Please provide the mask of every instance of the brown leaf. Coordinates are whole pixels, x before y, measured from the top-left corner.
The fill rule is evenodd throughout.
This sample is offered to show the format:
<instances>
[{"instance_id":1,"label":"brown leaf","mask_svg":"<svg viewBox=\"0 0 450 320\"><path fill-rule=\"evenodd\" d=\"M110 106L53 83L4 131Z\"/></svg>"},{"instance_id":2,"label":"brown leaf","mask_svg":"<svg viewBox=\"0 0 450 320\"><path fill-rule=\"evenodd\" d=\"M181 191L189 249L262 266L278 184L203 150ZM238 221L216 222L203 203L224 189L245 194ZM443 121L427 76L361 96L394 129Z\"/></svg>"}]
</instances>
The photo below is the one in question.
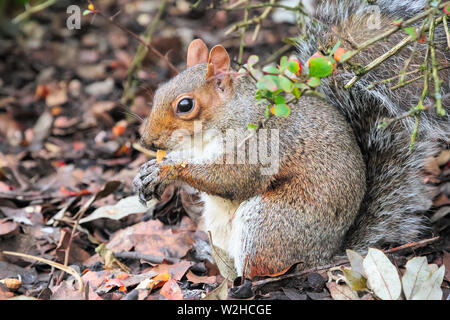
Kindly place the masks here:
<instances>
[{"instance_id":1,"label":"brown leaf","mask_svg":"<svg viewBox=\"0 0 450 320\"><path fill-rule=\"evenodd\" d=\"M0 284L0 300L4 300L12 297L15 295L10 291L9 291L5 285Z\"/></svg>"},{"instance_id":2,"label":"brown leaf","mask_svg":"<svg viewBox=\"0 0 450 320\"><path fill-rule=\"evenodd\" d=\"M193 264L193 262L189 261L181 261L181 262L174 264L161 264L151 269L151 271L159 274L161 273L168 272L170 275L172 279L179 280L183 277L186 272Z\"/></svg>"},{"instance_id":3,"label":"brown leaf","mask_svg":"<svg viewBox=\"0 0 450 320\"><path fill-rule=\"evenodd\" d=\"M334 282L329 282L325 284L330 291L331 295L334 300L359 300L359 298L357 294L352 290L350 288L347 284L341 285L338 284Z\"/></svg>"},{"instance_id":4,"label":"brown leaf","mask_svg":"<svg viewBox=\"0 0 450 320\"><path fill-rule=\"evenodd\" d=\"M70 280L65 280L58 286L52 289L53 293L50 300L85 300L85 292L79 292L70 282ZM103 300L93 289L90 285L89 287L88 300Z\"/></svg>"},{"instance_id":5,"label":"brown leaf","mask_svg":"<svg viewBox=\"0 0 450 320\"><path fill-rule=\"evenodd\" d=\"M190 271L186 274L187 279L192 282L196 284L200 283L213 284L217 282L217 276L201 276L195 275L192 271L188 270Z\"/></svg>"},{"instance_id":6,"label":"brown leaf","mask_svg":"<svg viewBox=\"0 0 450 320\"><path fill-rule=\"evenodd\" d=\"M185 256L187 252L191 249L194 242L192 237L194 232L181 230L173 233L172 228L164 226L159 220L150 220L148 221L139 223L124 229L120 230L113 235L110 242L107 244L107 248L116 251L128 251L132 248L141 253L158 256L168 256L176 258L181 258Z\"/></svg>"},{"instance_id":7,"label":"brown leaf","mask_svg":"<svg viewBox=\"0 0 450 320\"><path fill-rule=\"evenodd\" d=\"M438 198L433 201L433 206L439 207L445 205L450 204L450 200L446 195L442 194L438 197Z\"/></svg>"},{"instance_id":8,"label":"brown leaf","mask_svg":"<svg viewBox=\"0 0 450 320\"><path fill-rule=\"evenodd\" d=\"M445 280L450 282L450 252L446 251L444 251L443 259L443 263L445 266Z\"/></svg>"},{"instance_id":9,"label":"brown leaf","mask_svg":"<svg viewBox=\"0 0 450 320\"><path fill-rule=\"evenodd\" d=\"M93 288L97 288L106 281L107 277L110 275L111 271L109 270L103 270L101 271L89 271L85 273L82 277L82 279L85 285L89 282L89 286Z\"/></svg>"},{"instance_id":10,"label":"brown leaf","mask_svg":"<svg viewBox=\"0 0 450 320\"><path fill-rule=\"evenodd\" d=\"M183 293L176 280L173 279L169 279L163 286L160 291L160 294L164 296L166 298L170 300L183 300Z\"/></svg>"},{"instance_id":11,"label":"brown leaf","mask_svg":"<svg viewBox=\"0 0 450 320\"><path fill-rule=\"evenodd\" d=\"M0 236L5 235L11 233L17 229L18 225L17 223L8 221L1 221L0 219Z\"/></svg>"}]
</instances>

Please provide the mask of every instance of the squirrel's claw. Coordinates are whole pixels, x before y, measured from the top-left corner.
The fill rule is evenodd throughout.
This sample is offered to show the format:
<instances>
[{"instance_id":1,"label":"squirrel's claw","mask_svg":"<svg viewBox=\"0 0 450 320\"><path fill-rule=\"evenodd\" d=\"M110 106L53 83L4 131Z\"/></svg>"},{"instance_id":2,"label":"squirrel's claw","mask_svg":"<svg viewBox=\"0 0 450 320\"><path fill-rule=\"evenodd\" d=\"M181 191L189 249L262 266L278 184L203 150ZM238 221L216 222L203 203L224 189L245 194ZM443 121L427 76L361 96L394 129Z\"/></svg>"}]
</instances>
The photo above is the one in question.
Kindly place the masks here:
<instances>
[{"instance_id":1,"label":"squirrel's claw","mask_svg":"<svg viewBox=\"0 0 450 320\"><path fill-rule=\"evenodd\" d=\"M147 204L147 200L145 194L145 190L143 187L142 181L139 174L133 180L133 184L134 190L137 194L138 193L139 200L145 207Z\"/></svg>"},{"instance_id":2,"label":"squirrel's claw","mask_svg":"<svg viewBox=\"0 0 450 320\"><path fill-rule=\"evenodd\" d=\"M154 195L158 200L160 196L156 193L159 191L161 182L159 176L159 171L158 163L154 160L150 160L141 166L139 173L133 180L133 184L135 192L138 193L140 202L146 206L147 201L151 199Z\"/></svg>"}]
</instances>

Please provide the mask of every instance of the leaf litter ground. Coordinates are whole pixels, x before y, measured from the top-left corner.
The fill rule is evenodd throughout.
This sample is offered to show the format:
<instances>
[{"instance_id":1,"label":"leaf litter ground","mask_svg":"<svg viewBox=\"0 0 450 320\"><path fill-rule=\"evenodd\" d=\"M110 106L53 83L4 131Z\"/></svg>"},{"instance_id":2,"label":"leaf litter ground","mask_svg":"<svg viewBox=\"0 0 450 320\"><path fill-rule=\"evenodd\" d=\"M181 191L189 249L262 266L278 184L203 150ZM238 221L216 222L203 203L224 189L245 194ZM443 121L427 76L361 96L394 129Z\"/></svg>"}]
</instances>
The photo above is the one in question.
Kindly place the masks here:
<instances>
[{"instance_id":1,"label":"leaf litter ground","mask_svg":"<svg viewBox=\"0 0 450 320\"><path fill-rule=\"evenodd\" d=\"M284 274L251 281L239 278L232 284L225 283L212 258L208 235L196 228L200 212L198 193L188 187L168 187L161 199L150 208L140 207L131 189L131 182L141 164L148 158L133 147L139 140L140 121L129 113L144 119L149 111L153 93L159 84L171 78L171 71L160 60L148 54L138 75L140 83L133 104L124 106L120 103L124 82L138 43L122 31L100 19L83 18L81 30L70 31L65 27L66 9L62 3L35 14L19 30L11 24L5 28L0 52L0 300L18 297L47 299L199 299L207 295L209 299L280 299L295 300L345 298L355 298L354 293L333 282L327 282L330 268L339 265L349 266L348 260L339 260L334 264L300 272L289 270ZM176 5L169 9L151 43L160 51L168 54L172 63L183 70L185 50L192 36L217 40L237 54L239 46L239 37L224 37L220 30L240 18L232 13L186 9L182 1L175 1ZM430 162L424 174L425 182L440 186L440 193L435 196L433 208L428 214L433 222L433 236L440 236L437 240L393 251L388 257L401 272L405 272L405 263L415 256L426 256L428 263L446 267L442 288L444 299L449 296L450 272L449 222L450 200L450 150L443 150L440 156ZM273 28L267 28L247 52L268 58L267 46L282 47L281 36L296 36L297 27L271 22ZM148 25L134 20L138 15L143 21L152 17L159 8L146 8L143 1L131 1L126 13L116 16L117 21L139 34ZM1 253L2 251L19 252L65 265L81 278L82 290L79 279L44 262ZM100 7L111 15L121 9L111 1L98 1ZM358 298L374 299L369 293Z\"/></svg>"}]
</instances>

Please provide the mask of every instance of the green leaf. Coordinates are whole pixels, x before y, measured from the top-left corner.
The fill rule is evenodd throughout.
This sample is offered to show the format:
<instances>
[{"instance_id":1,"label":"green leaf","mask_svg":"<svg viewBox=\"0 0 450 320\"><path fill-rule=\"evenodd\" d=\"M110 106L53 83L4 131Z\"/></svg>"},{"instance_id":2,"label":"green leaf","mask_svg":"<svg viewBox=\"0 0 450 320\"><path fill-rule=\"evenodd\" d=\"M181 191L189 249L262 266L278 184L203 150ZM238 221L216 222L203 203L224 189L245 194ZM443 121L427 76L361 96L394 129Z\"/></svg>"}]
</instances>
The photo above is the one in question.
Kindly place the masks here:
<instances>
[{"instance_id":1,"label":"green leaf","mask_svg":"<svg viewBox=\"0 0 450 320\"><path fill-rule=\"evenodd\" d=\"M299 82L295 82L293 85L294 87L299 89L301 90L308 89L308 87L305 83Z\"/></svg>"},{"instance_id":2,"label":"green leaf","mask_svg":"<svg viewBox=\"0 0 450 320\"><path fill-rule=\"evenodd\" d=\"M280 72L280 71L277 67L273 66L267 66L263 68L263 72L268 73L275 74L279 74Z\"/></svg>"},{"instance_id":3,"label":"green leaf","mask_svg":"<svg viewBox=\"0 0 450 320\"><path fill-rule=\"evenodd\" d=\"M271 91L276 91L278 88L277 83L274 81L273 76L263 76L260 81L258 81L256 85L258 89L263 89Z\"/></svg>"},{"instance_id":4,"label":"green leaf","mask_svg":"<svg viewBox=\"0 0 450 320\"><path fill-rule=\"evenodd\" d=\"M339 39L331 51L329 55L332 56L339 47L340 45L340 41Z\"/></svg>"},{"instance_id":5,"label":"green leaf","mask_svg":"<svg viewBox=\"0 0 450 320\"><path fill-rule=\"evenodd\" d=\"M344 53L341 58L340 62L344 61L344 60L348 59L348 57L354 52L350 51L348 51Z\"/></svg>"},{"instance_id":6,"label":"green leaf","mask_svg":"<svg viewBox=\"0 0 450 320\"><path fill-rule=\"evenodd\" d=\"M408 28L403 28L403 29L406 33L412 37L412 39L416 39L417 36L416 35L415 28L413 27L406 27Z\"/></svg>"},{"instance_id":7,"label":"green leaf","mask_svg":"<svg viewBox=\"0 0 450 320\"><path fill-rule=\"evenodd\" d=\"M280 61L280 69L283 70L287 67L288 60L286 56L283 56Z\"/></svg>"},{"instance_id":8,"label":"green leaf","mask_svg":"<svg viewBox=\"0 0 450 320\"><path fill-rule=\"evenodd\" d=\"M282 96L276 96L274 99L275 104L284 104L286 103L286 99Z\"/></svg>"},{"instance_id":9,"label":"green leaf","mask_svg":"<svg viewBox=\"0 0 450 320\"><path fill-rule=\"evenodd\" d=\"M297 61L292 60L290 61L289 61L287 65L287 69L294 74L297 75L300 70L300 67Z\"/></svg>"},{"instance_id":10,"label":"green leaf","mask_svg":"<svg viewBox=\"0 0 450 320\"><path fill-rule=\"evenodd\" d=\"M256 69L251 69L251 71L250 71L253 76L258 80L260 80L262 78L263 74L260 70Z\"/></svg>"},{"instance_id":11,"label":"green leaf","mask_svg":"<svg viewBox=\"0 0 450 320\"><path fill-rule=\"evenodd\" d=\"M314 88L320 85L321 81L320 78L315 77L311 77L307 82L307 83L309 86Z\"/></svg>"},{"instance_id":12,"label":"green leaf","mask_svg":"<svg viewBox=\"0 0 450 320\"><path fill-rule=\"evenodd\" d=\"M443 9L444 13L447 13L445 14L450 15L450 4L446 5Z\"/></svg>"},{"instance_id":13,"label":"green leaf","mask_svg":"<svg viewBox=\"0 0 450 320\"><path fill-rule=\"evenodd\" d=\"M259 61L259 57L256 55L252 55L248 58L247 63L251 66L255 64Z\"/></svg>"},{"instance_id":14,"label":"green leaf","mask_svg":"<svg viewBox=\"0 0 450 320\"><path fill-rule=\"evenodd\" d=\"M301 90L299 88L295 87L294 89L293 87L292 93L298 100L301 96Z\"/></svg>"},{"instance_id":15,"label":"green leaf","mask_svg":"<svg viewBox=\"0 0 450 320\"><path fill-rule=\"evenodd\" d=\"M285 104L276 104L274 108L274 114L277 116L282 116L286 117L289 116L290 112L290 107Z\"/></svg>"},{"instance_id":16,"label":"green leaf","mask_svg":"<svg viewBox=\"0 0 450 320\"><path fill-rule=\"evenodd\" d=\"M268 118L269 118L270 114L270 105L267 105L265 113L265 117Z\"/></svg>"},{"instance_id":17,"label":"green leaf","mask_svg":"<svg viewBox=\"0 0 450 320\"><path fill-rule=\"evenodd\" d=\"M247 126L248 129L251 130L255 130L259 127L258 126L252 123L249 123Z\"/></svg>"},{"instance_id":18,"label":"green leaf","mask_svg":"<svg viewBox=\"0 0 450 320\"><path fill-rule=\"evenodd\" d=\"M343 268L343 272L345 277L345 282L349 285L351 289L356 291L361 290L367 289L366 280L360 273L351 269L347 268Z\"/></svg>"},{"instance_id":19,"label":"green leaf","mask_svg":"<svg viewBox=\"0 0 450 320\"><path fill-rule=\"evenodd\" d=\"M315 57L310 60L309 73L310 76L320 78L325 77L331 74L333 70L332 63L327 59L323 57Z\"/></svg>"},{"instance_id":20,"label":"green leaf","mask_svg":"<svg viewBox=\"0 0 450 320\"><path fill-rule=\"evenodd\" d=\"M247 70L244 68L240 68L238 71L239 74L246 74Z\"/></svg>"},{"instance_id":21,"label":"green leaf","mask_svg":"<svg viewBox=\"0 0 450 320\"><path fill-rule=\"evenodd\" d=\"M292 90L292 82L286 77L282 75L281 75L278 77L280 88L283 90L287 92L291 92Z\"/></svg>"},{"instance_id":22,"label":"green leaf","mask_svg":"<svg viewBox=\"0 0 450 320\"><path fill-rule=\"evenodd\" d=\"M84 10L82 14L84 16L91 14L93 12L90 10Z\"/></svg>"}]
</instances>

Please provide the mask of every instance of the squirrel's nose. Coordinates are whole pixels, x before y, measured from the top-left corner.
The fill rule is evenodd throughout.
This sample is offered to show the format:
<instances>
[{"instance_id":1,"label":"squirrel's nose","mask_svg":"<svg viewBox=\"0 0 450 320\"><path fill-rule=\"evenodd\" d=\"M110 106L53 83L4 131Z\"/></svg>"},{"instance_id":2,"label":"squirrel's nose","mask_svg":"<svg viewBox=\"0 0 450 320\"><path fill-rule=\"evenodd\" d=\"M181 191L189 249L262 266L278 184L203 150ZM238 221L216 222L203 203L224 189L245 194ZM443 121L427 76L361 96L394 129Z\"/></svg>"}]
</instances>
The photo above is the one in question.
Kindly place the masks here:
<instances>
[{"instance_id":1,"label":"squirrel's nose","mask_svg":"<svg viewBox=\"0 0 450 320\"><path fill-rule=\"evenodd\" d=\"M155 151L157 151L157 148L153 143L149 137L144 136L140 138L140 144L147 149Z\"/></svg>"}]
</instances>

